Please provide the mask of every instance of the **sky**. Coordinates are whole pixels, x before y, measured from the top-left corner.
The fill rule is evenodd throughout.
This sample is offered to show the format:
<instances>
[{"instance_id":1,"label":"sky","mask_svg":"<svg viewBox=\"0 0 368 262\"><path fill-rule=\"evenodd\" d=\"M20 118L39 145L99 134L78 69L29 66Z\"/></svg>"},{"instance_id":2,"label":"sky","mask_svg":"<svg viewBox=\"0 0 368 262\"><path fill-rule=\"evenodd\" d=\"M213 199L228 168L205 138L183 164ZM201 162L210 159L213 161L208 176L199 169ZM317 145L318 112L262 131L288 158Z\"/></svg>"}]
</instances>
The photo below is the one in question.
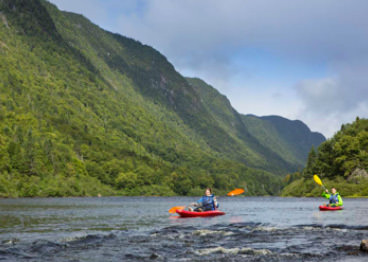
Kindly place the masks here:
<instances>
[{"instance_id":1,"label":"sky","mask_svg":"<svg viewBox=\"0 0 368 262\"><path fill-rule=\"evenodd\" d=\"M158 50L169 60L182 75L192 77L199 77L227 96L234 108L241 114L268 115L279 115L292 120L297 119L307 124L311 130L319 132L330 138L339 130L342 124L353 122L357 117L368 118L368 0L256 0L96 0L49 0L60 9L82 14L94 23L109 31L133 38Z\"/></svg>"}]
</instances>

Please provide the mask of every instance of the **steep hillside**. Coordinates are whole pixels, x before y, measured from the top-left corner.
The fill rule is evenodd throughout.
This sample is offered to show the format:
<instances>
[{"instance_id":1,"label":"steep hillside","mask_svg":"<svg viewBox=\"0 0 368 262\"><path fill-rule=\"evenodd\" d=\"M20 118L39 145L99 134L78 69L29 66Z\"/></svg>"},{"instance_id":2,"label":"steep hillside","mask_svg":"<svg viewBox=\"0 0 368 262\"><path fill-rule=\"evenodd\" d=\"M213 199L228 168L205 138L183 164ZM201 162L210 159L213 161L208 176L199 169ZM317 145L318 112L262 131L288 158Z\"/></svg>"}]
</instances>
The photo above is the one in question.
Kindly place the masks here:
<instances>
[{"instance_id":1,"label":"steep hillside","mask_svg":"<svg viewBox=\"0 0 368 262\"><path fill-rule=\"evenodd\" d=\"M247 186L250 194L276 194L280 188L280 179L274 175L295 170L297 163L288 160L263 145L246 128L239 114L232 109L229 103L221 109L208 103L206 91L200 90L190 81L181 76L162 54L150 47L128 38L102 30L80 15L60 11L54 6L43 0L0 0L0 191L0 196L51 196L107 194L150 195L197 194L206 186L213 186L220 193L235 187Z\"/></svg>"},{"instance_id":2,"label":"steep hillside","mask_svg":"<svg viewBox=\"0 0 368 262\"><path fill-rule=\"evenodd\" d=\"M228 99L203 81L197 78L187 78L189 83L196 88L205 106L214 118L224 130L241 144L250 149L263 155L269 164L269 167L274 169L273 171L277 173L277 169L284 173L292 170L296 170L301 168L305 165L308 153L312 146L316 147L326 140L322 134L313 132L301 121L293 121L277 116L272 116L258 117L251 115L241 115L233 109Z\"/></svg>"},{"instance_id":3,"label":"steep hillside","mask_svg":"<svg viewBox=\"0 0 368 262\"><path fill-rule=\"evenodd\" d=\"M302 168L305 164L307 159L308 153L312 147L317 147L326 140L322 134L315 132L311 132L309 128L302 122L298 120L290 120L277 116L267 116L259 117L252 115L243 115L242 120L248 128L249 132L263 145L273 151L281 155L284 159L293 163L297 163Z\"/></svg>"},{"instance_id":4,"label":"steep hillside","mask_svg":"<svg viewBox=\"0 0 368 262\"><path fill-rule=\"evenodd\" d=\"M220 125L216 114L212 114L212 108L208 108L206 103L198 100L204 98L203 93L197 94L195 86L189 85L181 75L177 73L171 64L160 54L155 50L136 41L104 31L90 23L84 17L69 13L63 13L66 18L60 17L61 12L54 12L50 5L50 13L54 14L56 26L64 38L87 57L92 57L93 64L100 69L105 65L132 79L138 88L139 93L156 104L163 105L178 114L182 121L199 135L211 149L226 157L240 161L251 167L263 169L281 174L296 169L295 163L287 163L277 155L260 145L257 140L250 136L240 120L240 116L233 110L228 101L228 108L233 114L235 121L230 117L225 122L233 121L237 126L238 133L235 137L230 133L229 125ZM110 79L110 75L103 73L105 79ZM227 113L225 107L223 113ZM240 141L237 137L241 137Z\"/></svg>"},{"instance_id":5,"label":"steep hillside","mask_svg":"<svg viewBox=\"0 0 368 262\"><path fill-rule=\"evenodd\" d=\"M155 50L136 41L104 31L91 23L81 16L69 13L56 12L50 7L50 12L53 16L58 30L69 43L90 59L95 67L100 69L102 76L118 89L121 80L113 83L113 79L125 77L131 80L136 91L148 101L158 105L176 114L182 122L198 135L202 141L221 156L243 162L249 166L274 171L277 165L282 166L279 173L288 171L288 166L283 165L282 160L274 162L272 157L267 158L259 152L252 150L249 146L243 145L234 137L229 134L226 126L221 126L202 101L195 90L174 68L162 55ZM269 164L272 159L274 164Z\"/></svg>"}]
</instances>

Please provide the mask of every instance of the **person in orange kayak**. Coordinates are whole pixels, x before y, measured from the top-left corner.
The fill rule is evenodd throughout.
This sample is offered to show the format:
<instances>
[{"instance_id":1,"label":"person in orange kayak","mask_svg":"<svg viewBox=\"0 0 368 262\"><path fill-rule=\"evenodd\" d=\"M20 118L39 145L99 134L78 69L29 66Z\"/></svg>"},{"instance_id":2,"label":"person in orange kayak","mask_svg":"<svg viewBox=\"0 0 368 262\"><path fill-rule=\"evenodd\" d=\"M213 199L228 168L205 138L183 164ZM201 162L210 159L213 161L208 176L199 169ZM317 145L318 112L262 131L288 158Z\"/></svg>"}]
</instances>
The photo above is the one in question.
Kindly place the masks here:
<instances>
[{"instance_id":1,"label":"person in orange kayak","mask_svg":"<svg viewBox=\"0 0 368 262\"><path fill-rule=\"evenodd\" d=\"M216 210L219 206L219 205L213 193L212 195L212 189L210 188L206 188L205 195L200 198L197 202L198 203L194 203L190 204L195 207L197 207L193 210L192 206L187 209L190 211L195 211L200 212L205 211Z\"/></svg>"},{"instance_id":2,"label":"person in orange kayak","mask_svg":"<svg viewBox=\"0 0 368 262\"><path fill-rule=\"evenodd\" d=\"M326 191L322 193L322 196L328 199L329 199L329 204L327 204L327 206L332 207L342 206L343 205L343 201L339 193L337 192L335 188L333 188L331 189L331 193L330 195L328 189L324 190Z\"/></svg>"}]
</instances>

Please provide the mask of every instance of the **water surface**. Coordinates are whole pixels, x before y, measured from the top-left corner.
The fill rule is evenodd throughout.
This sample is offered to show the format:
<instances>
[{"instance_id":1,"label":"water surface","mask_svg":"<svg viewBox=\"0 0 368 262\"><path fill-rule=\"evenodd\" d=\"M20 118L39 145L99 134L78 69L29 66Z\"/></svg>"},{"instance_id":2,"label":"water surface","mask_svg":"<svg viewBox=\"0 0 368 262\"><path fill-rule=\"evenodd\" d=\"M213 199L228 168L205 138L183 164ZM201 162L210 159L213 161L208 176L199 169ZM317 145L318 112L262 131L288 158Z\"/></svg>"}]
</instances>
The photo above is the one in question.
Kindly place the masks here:
<instances>
[{"instance_id":1,"label":"water surface","mask_svg":"<svg viewBox=\"0 0 368 262\"><path fill-rule=\"evenodd\" d=\"M209 218L189 218L181 219L168 213L168 208L193 202L197 198L183 197L104 197L100 198L45 198L23 199L0 199L0 261L349 261L353 262L368 261L368 256L358 250L361 239L368 239L368 199L344 199L344 211L320 212L317 207L325 200L310 198L246 197L219 197L220 209L226 212L225 216Z\"/></svg>"}]
</instances>

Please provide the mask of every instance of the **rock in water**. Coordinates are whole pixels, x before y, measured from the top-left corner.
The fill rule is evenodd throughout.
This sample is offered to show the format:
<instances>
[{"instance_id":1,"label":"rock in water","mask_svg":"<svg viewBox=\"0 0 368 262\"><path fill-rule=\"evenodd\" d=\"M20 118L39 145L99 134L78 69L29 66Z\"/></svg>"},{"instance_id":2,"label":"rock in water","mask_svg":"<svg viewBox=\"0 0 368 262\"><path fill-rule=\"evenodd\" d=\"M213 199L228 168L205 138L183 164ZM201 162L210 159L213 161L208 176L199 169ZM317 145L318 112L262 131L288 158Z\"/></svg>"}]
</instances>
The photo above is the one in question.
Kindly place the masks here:
<instances>
[{"instance_id":1,"label":"rock in water","mask_svg":"<svg viewBox=\"0 0 368 262\"><path fill-rule=\"evenodd\" d=\"M150 257L150 259L154 260L158 258L160 256L158 254L154 253L152 253Z\"/></svg>"},{"instance_id":2,"label":"rock in water","mask_svg":"<svg viewBox=\"0 0 368 262\"><path fill-rule=\"evenodd\" d=\"M360 246L360 250L363 251L368 252L368 239L364 240L362 240Z\"/></svg>"}]
</instances>

